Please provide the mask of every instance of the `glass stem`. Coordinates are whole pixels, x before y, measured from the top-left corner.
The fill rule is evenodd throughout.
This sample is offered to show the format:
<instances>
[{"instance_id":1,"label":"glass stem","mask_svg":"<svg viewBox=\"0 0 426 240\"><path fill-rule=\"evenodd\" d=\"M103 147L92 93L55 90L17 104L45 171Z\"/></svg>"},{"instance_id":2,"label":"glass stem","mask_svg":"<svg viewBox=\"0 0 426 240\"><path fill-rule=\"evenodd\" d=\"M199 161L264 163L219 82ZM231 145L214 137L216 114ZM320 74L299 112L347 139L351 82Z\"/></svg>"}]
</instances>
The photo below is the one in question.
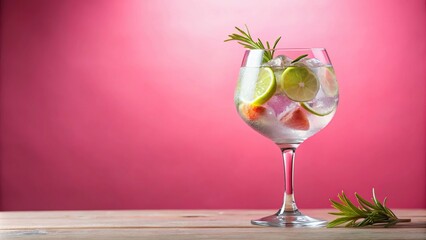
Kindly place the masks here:
<instances>
[{"instance_id":1,"label":"glass stem","mask_svg":"<svg viewBox=\"0 0 426 240\"><path fill-rule=\"evenodd\" d=\"M296 148L281 148L282 154L283 154L284 170L284 178L285 186L283 204L281 208L278 212L278 215L290 212L295 213L298 209L295 202L294 195L293 180L294 168L294 164L295 152Z\"/></svg>"}]
</instances>

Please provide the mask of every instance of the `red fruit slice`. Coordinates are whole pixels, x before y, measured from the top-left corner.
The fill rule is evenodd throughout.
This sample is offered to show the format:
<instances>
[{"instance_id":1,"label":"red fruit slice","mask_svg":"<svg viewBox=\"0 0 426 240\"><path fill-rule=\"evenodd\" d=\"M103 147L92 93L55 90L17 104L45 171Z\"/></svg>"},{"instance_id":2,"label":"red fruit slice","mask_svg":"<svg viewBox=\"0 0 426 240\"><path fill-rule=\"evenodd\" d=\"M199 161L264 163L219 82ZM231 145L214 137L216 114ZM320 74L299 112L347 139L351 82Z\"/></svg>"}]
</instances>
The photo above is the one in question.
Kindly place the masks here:
<instances>
[{"instance_id":1,"label":"red fruit slice","mask_svg":"<svg viewBox=\"0 0 426 240\"><path fill-rule=\"evenodd\" d=\"M250 120L255 120L257 119L263 114L266 109L264 107L260 106L255 106L248 104L242 104L242 106L240 108L242 113Z\"/></svg>"},{"instance_id":2,"label":"red fruit slice","mask_svg":"<svg viewBox=\"0 0 426 240\"><path fill-rule=\"evenodd\" d=\"M299 107L283 116L280 121L285 125L288 127L298 130L308 130L310 126L309 121L305 113Z\"/></svg>"}]
</instances>

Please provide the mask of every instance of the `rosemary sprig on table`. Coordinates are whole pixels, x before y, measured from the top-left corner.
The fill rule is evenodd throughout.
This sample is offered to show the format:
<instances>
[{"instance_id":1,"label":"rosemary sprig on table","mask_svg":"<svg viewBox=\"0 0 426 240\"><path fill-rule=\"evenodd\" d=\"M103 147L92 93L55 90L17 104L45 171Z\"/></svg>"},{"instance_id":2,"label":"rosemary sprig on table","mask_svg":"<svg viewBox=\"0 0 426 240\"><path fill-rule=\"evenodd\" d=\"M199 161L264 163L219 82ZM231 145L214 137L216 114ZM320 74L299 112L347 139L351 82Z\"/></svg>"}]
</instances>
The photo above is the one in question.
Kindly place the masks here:
<instances>
[{"instance_id":1,"label":"rosemary sprig on table","mask_svg":"<svg viewBox=\"0 0 426 240\"><path fill-rule=\"evenodd\" d=\"M410 222L412 219L398 219L394 213L390 209L385 206L386 202L386 197L382 204L376 199L374 188L373 190L373 196L372 198L373 202L369 202L356 193L355 194L357 201L361 206L356 207L347 197L343 191L341 194L338 194L338 198L340 199L341 203L335 201L330 199L333 207L340 211L336 213L331 213L329 214L340 216L340 217L328 223L327 227L331 228L346 223L345 227L362 227L370 225L379 224L384 224L384 227L388 227L396 224L400 222Z\"/></svg>"},{"instance_id":2,"label":"rosemary sprig on table","mask_svg":"<svg viewBox=\"0 0 426 240\"><path fill-rule=\"evenodd\" d=\"M265 44L258 38L257 37L257 41L253 39L251 35L247 26L245 24L246 30L247 31L244 31L236 26L235 29L240 33L236 33L229 35L228 34L229 39L226 39L225 42L232 41L236 41L240 44L246 48L251 49L265 49L265 54L264 54L263 58L264 62L266 62L272 59L274 54L274 50L281 38L281 36L276 39L272 47L268 41L266 41L266 48L265 48Z\"/></svg>"}]
</instances>

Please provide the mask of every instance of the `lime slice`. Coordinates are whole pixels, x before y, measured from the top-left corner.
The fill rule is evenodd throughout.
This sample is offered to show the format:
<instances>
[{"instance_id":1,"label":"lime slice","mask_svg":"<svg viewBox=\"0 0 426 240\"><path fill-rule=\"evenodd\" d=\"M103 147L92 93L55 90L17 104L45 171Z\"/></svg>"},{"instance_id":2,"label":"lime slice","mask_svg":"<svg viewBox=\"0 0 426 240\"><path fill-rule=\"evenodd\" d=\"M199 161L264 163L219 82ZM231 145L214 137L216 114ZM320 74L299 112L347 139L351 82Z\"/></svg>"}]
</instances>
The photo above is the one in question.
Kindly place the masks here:
<instances>
[{"instance_id":1,"label":"lime slice","mask_svg":"<svg viewBox=\"0 0 426 240\"><path fill-rule=\"evenodd\" d=\"M315 115L320 116L324 116L328 115L334 111L337 105L337 99L328 97L327 98L323 98L314 100L315 101L301 103L301 106L309 112Z\"/></svg>"},{"instance_id":2,"label":"lime slice","mask_svg":"<svg viewBox=\"0 0 426 240\"><path fill-rule=\"evenodd\" d=\"M276 90L276 82L274 73L272 69L268 67L265 67L260 69L258 77L255 88L254 96L254 100L250 103L255 106L259 106L267 102L274 94Z\"/></svg>"},{"instance_id":3,"label":"lime slice","mask_svg":"<svg viewBox=\"0 0 426 240\"><path fill-rule=\"evenodd\" d=\"M300 67L292 66L294 67L289 67L284 71L282 75L280 84L282 89L287 96L294 101L300 102L304 102L312 100L316 95L319 90L319 81L315 75L312 71L305 67Z\"/></svg>"},{"instance_id":4,"label":"lime slice","mask_svg":"<svg viewBox=\"0 0 426 240\"><path fill-rule=\"evenodd\" d=\"M322 68L321 74L319 74L319 80L321 84L321 86L324 92L327 96L333 97L337 96L338 92L338 84L335 76L334 69L331 67L324 67L326 68Z\"/></svg>"}]
</instances>

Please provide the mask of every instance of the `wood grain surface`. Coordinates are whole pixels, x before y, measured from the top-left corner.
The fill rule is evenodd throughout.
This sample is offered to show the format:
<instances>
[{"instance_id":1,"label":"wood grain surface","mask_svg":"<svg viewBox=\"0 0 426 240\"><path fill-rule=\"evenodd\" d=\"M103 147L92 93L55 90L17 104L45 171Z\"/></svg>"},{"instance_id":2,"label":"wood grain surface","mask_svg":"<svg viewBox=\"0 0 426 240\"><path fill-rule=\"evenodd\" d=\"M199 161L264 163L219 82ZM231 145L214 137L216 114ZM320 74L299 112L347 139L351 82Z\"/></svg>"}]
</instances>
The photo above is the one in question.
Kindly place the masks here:
<instances>
[{"instance_id":1,"label":"wood grain surface","mask_svg":"<svg viewBox=\"0 0 426 240\"><path fill-rule=\"evenodd\" d=\"M0 212L0 239L133 239L260 239L371 239L407 239L426 240L426 209L422 210L395 210L396 215L401 218L411 218L413 222L400 224L392 228L372 227L359 229L355 228L284 228L262 227L251 225L250 220L265 216L274 212L273 210L139 210L117 211L43 211L21 212ZM304 210L305 215L330 220L334 217L326 213L331 210L324 209L320 210Z\"/></svg>"}]
</instances>

